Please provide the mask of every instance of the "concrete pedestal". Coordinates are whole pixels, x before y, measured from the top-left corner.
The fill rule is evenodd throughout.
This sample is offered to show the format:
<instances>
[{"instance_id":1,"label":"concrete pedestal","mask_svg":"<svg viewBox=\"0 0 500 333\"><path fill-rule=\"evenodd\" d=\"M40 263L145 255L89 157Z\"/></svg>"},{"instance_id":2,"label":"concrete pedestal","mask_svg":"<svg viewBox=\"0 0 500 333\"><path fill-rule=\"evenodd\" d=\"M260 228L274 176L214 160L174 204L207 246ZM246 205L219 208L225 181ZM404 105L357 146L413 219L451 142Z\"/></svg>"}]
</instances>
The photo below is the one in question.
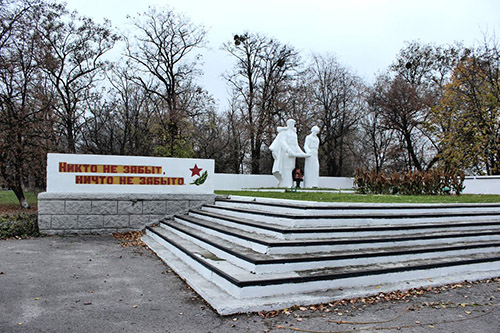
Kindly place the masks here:
<instances>
[{"instance_id":1,"label":"concrete pedestal","mask_svg":"<svg viewBox=\"0 0 500 333\"><path fill-rule=\"evenodd\" d=\"M81 234L100 233L98 234L138 230L142 230L146 225L151 225L166 217L187 212L190 208L194 208L206 203L213 203L216 195L198 194L128 194L106 193L49 193L45 192L38 195L38 221L40 232L48 234L62 234L77 233Z\"/></svg>"}]
</instances>

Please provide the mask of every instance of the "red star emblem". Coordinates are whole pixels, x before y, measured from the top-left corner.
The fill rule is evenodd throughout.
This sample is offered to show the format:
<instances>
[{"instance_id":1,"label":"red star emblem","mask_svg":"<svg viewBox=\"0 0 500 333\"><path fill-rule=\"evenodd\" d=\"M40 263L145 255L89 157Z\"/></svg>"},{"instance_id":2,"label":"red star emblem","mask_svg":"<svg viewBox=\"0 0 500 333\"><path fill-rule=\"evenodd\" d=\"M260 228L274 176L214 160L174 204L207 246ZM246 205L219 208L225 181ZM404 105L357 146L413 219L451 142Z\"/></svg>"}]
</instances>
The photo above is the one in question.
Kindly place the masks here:
<instances>
[{"instance_id":1,"label":"red star emblem","mask_svg":"<svg viewBox=\"0 0 500 333\"><path fill-rule=\"evenodd\" d=\"M200 176L200 171L204 169L198 167L196 163L195 166L192 168L188 168L190 169L192 173L191 177L195 176L196 175Z\"/></svg>"}]
</instances>

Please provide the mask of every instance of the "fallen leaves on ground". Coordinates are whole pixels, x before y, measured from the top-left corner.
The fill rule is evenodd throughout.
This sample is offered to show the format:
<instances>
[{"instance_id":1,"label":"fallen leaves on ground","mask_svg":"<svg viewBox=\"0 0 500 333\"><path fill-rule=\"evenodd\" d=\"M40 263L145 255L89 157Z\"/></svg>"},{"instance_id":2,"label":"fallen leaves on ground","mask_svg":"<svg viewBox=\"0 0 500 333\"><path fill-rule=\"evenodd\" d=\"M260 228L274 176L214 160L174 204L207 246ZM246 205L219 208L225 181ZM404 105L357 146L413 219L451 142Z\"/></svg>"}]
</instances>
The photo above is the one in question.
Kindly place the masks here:
<instances>
[{"instance_id":1,"label":"fallen leaves on ground","mask_svg":"<svg viewBox=\"0 0 500 333\"><path fill-rule=\"evenodd\" d=\"M19 213L23 212L26 213L36 213L37 211L37 205L32 205L30 208L26 209L20 208L19 204L4 204L0 205L0 214Z\"/></svg>"},{"instance_id":2,"label":"fallen leaves on ground","mask_svg":"<svg viewBox=\"0 0 500 333\"><path fill-rule=\"evenodd\" d=\"M481 304L475 302L471 303L454 303L449 301L444 303L442 302L425 302L421 303L421 306L427 307L431 307L436 309L441 308L457 308L461 307L464 308L468 306L469 307L493 306L492 302ZM415 308L407 308L411 311L415 310L420 308L420 306L416 306L416 309Z\"/></svg>"},{"instance_id":3,"label":"fallen leaves on ground","mask_svg":"<svg viewBox=\"0 0 500 333\"><path fill-rule=\"evenodd\" d=\"M116 239L120 240L121 242L121 246L124 247L146 247L146 243L142 242L141 238L144 234L144 232L142 231L128 231L130 232L117 233L113 233L112 236Z\"/></svg>"},{"instance_id":4,"label":"fallen leaves on ground","mask_svg":"<svg viewBox=\"0 0 500 333\"><path fill-rule=\"evenodd\" d=\"M460 322L462 321L473 320L486 316L492 313L496 309L492 308L492 309L485 311L475 316L469 316L465 317L461 315L457 316L461 319L449 319L433 322L426 322L416 321L411 324L400 324L396 326L378 326L355 328L347 330L336 331L315 331L294 327L291 325L287 327L280 325L276 326L277 329L288 329L288 330L314 333L343 332L352 332L360 330L376 331L389 330L396 330L409 329L417 327L422 327L426 326L433 329L436 325ZM339 325L343 324L348 325L366 325L387 324L395 321L404 315L406 311L405 311L392 318L386 320L365 322L345 321L335 321L329 320L327 321ZM466 314L470 315L473 312L465 311Z\"/></svg>"},{"instance_id":5,"label":"fallen leaves on ground","mask_svg":"<svg viewBox=\"0 0 500 333\"><path fill-rule=\"evenodd\" d=\"M307 311L316 312L314 311L325 312L336 311L338 315L343 315L338 313L338 307L360 303L367 304L374 304L382 302L406 300L431 292L435 294L438 294L444 291L462 288L470 288L473 284L485 283L500 282L500 278L494 278L478 281L467 281L435 287L423 287L402 291L398 290L390 292L381 292L375 295L350 299L337 300L328 303L308 306L309 307L295 305L283 310L263 311L258 312L259 316L263 318L272 318L282 314L290 315L295 311ZM464 303L458 304L444 304L440 302L438 303L428 303L423 305L445 308L449 306L456 307L460 306L473 305ZM410 311L416 310L411 307L407 309Z\"/></svg>"}]
</instances>

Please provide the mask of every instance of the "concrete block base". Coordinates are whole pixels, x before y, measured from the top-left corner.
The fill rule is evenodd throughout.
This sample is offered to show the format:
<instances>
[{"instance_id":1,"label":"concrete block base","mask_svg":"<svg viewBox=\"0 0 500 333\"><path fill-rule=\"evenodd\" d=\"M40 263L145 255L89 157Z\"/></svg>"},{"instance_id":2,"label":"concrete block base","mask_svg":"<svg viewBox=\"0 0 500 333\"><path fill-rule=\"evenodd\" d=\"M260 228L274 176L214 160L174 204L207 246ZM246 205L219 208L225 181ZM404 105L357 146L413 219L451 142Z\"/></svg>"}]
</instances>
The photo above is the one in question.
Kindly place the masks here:
<instances>
[{"instance_id":1,"label":"concrete block base","mask_svg":"<svg viewBox=\"0 0 500 333\"><path fill-rule=\"evenodd\" d=\"M67 234L74 233L83 234L108 233L141 230L146 226L157 223L161 219L186 212L191 208L197 207L204 203L213 203L216 195L170 194L118 194L108 193L104 194L86 193L45 193L38 194L38 218L40 232L48 234Z\"/></svg>"}]
</instances>

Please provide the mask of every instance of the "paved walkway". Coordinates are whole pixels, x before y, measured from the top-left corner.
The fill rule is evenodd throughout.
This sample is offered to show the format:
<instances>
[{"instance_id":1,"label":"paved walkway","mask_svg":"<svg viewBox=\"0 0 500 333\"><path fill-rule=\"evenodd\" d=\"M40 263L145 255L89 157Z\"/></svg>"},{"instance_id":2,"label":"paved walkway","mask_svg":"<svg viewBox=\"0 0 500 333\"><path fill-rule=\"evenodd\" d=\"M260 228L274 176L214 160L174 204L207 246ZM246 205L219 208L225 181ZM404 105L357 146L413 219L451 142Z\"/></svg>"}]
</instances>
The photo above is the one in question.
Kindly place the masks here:
<instances>
[{"instance_id":1,"label":"paved walkway","mask_svg":"<svg viewBox=\"0 0 500 333\"><path fill-rule=\"evenodd\" d=\"M108 236L77 236L73 237L48 237L29 240L14 240L0 241L0 332L245 332L431 332L500 332L500 279L481 283L457 285L452 288L415 293L402 300L386 300L381 296L350 304L330 304L321 309L298 308L291 311L283 311L275 315L267 314L268 318L254 314L220 317L215 313L166 266L147 249L135 247L121 247L119 241Z\"/></svg>"}]
</instances>

